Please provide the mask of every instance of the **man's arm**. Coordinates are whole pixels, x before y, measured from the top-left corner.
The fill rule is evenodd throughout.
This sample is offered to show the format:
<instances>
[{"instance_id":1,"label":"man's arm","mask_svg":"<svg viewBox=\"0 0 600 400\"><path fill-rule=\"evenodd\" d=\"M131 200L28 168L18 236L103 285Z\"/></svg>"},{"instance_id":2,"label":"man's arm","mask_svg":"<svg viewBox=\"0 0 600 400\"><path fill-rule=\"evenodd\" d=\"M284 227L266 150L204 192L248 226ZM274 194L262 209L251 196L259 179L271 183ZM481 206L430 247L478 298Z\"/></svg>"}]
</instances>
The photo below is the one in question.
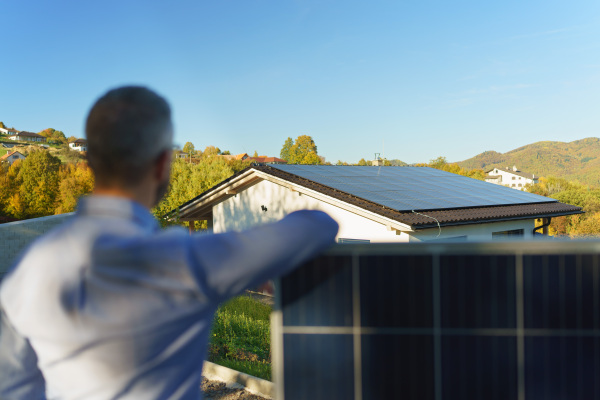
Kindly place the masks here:
<instances>
[{"instance_id":1,"label":"man's arm","mask_svg":"<svg viewBox=\"0 0 600 400\"><path fill-rule=\"evenodd\" d=\"M192 252L197 264L194 268L198 281L221 300L234 296L269 279L283 275L332 245L338 230L338 224L324 212L303 210L292 213L276 223L268 224L243 232L232 232L208 236L199 236L192 240Z\"/></svg>"},{"instance_id":2,"label":"man's arm","mask_svg":"<svg viewBox=\"0 0 600 400\"><path fill-rule=\"evenodd\" d=\"M3 309L0 307L0 399L22 399L30 400L45 399L45 382L42 374L37 365L37 357L28 340L20 335L14 328L8 319Z\"/></svg>"}]
</instances>

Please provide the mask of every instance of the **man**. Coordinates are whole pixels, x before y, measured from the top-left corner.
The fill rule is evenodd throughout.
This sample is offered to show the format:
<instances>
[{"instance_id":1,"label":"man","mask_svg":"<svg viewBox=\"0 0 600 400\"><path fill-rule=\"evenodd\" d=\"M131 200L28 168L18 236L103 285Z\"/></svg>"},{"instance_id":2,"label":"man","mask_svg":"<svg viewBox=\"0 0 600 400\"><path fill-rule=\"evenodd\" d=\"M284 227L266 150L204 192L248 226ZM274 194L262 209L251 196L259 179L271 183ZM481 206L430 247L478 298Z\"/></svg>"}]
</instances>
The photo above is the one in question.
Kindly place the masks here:
<instances>
[{"instance_id":1,"label":"man","mask_svg":"<svg viewBox=\"0 0 600 400\"><path fill-rule=\"evenodd\" d=\"M0 329L0 399L42 399L47 389L66 399L199 399L200 376L213 315L219 303L271 278L285 273L333 243L338 226L327 214L315 211L302 211L291 214L279 222L241 233L190 236L182 229L159 230L149 210L165 193L169 180L172 134L170 108L165 100L150 90L140 87L123 87L108 92L94 104L86 121L89 164L95 174L96 184L93 194L81 200L75 217L69 222L37 240L20 259L3 282L0 291L2 322Z\"/></svg>"}]
</instances>

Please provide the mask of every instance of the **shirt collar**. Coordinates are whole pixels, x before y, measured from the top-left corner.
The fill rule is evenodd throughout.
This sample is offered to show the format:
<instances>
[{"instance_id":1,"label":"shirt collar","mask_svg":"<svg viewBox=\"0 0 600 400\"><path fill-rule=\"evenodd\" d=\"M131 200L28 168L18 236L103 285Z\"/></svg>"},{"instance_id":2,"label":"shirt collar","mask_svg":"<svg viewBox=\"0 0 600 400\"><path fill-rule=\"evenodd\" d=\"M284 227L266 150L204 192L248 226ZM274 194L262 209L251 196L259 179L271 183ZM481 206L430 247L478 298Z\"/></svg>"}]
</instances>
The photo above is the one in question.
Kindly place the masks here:
<instances>
[{"instance_id":1,"label":"shirt collar","mask_svg":"<svg viewBox=\"0 0 600 400\"><path fill-rule=\"evenodd\" d=\"M91 195L80 198L76 213L77 216L101 216L126 219L131 221L150 231L156 231L158 228L158 223L154 217L145 207L134 201L120 197L112 196Z\"/></svg>"}]
</instances>

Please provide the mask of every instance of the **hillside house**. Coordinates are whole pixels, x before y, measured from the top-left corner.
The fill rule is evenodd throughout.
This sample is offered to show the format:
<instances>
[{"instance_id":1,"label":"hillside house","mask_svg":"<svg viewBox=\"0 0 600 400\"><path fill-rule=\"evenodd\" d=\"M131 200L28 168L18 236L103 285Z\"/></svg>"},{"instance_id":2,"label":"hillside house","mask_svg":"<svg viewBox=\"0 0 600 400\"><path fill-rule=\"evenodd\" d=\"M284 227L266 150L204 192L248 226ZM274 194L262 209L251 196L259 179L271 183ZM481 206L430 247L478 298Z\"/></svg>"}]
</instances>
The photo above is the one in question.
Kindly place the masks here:
<instances>
[{"instance_id":1,"label":"hillside house","mask_svg":"<svg viewBox=\"0 0 600 400\"><path fill-rule=\"evenodd\" d=\"M27 157L18 151L12 151L0 157L0 162L4 163L5 162L9 164L10 165L12 165L15 161L24 159Z\"/></svg>"},{"instance_id":2,"label":"hillside house","mask_svg":"<svg viewBox=\"0 0 600 400\"><path fill-rule=\"evenodd\" d=\"M506 167L506 169L496 168L486 171L486 177L485 181L491 183L501 185L515 189L522 190L528 185L532 185L539 182L539 178L532 174L521 171L515 166L511 167L513 168Z\"/></svg>"},{"instance_id":3,"label":"hillside house","mask_svg":"<svg viewBox=\"0 0 600 400\"><path fill-rule=\"evenodd\" d=\"M8 135L13 135L18 133L19 132L15 129L9 128L0 128L0 133L2 133Z\"/></svg>"},{"instance_id":4,"label":"hillside house","mask_svg":"<svg viewBox=\"0 0 600 400\"><path fill-rule=\"evenodd\" d=\"M32 132L20 131L22 132L17 132L8 137L10 138L9 139L17 141L22 141L37 142L42 143L46 142L46 138L43 136Z\"/></svg>"},{"instance_id":5,"label":"hillside house","mask_svg":"<svg viewBox=\"0 0 600 400\"><path fill-rule=\"evenodd\" d=\"M317 165L265 165L248 167L172 211L169 218L185 221L206 220L214 233L246 229L259 224L278 220L287 214L300 209L316 209L328 212L340 225L337 242L406 242L438 240L467 241L488 240L511 236L531 238L542 229L534 227L536 219L541 219L547 227L552 217L582 213L581 208L561 203L553 199L525 192L519 192L462 176L426 167L323 166Z\"/></svg>"},{"instance_id":6,"label":"hillside house","mask_svg":"<svg viewBox=\"0 0 600 400\"><path fill-rule=\"evenodd\" d=\"M69 147L74 150L82 152L86 152L87 150L88 144L87 140L83 139L76 139L76 140L69 142Z\"/></svg>"}]
</instances>

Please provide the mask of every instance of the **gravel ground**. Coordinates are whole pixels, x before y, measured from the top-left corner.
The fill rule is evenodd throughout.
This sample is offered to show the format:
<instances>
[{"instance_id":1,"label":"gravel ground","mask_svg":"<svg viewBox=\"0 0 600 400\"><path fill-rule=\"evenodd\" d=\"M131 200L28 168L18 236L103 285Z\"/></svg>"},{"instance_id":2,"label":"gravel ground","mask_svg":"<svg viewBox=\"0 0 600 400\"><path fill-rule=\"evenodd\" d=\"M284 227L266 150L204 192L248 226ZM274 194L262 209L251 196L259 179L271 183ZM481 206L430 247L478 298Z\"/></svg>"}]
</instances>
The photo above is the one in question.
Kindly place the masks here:
<instances>
[{"instance_id":1,"label":"gravel ground","mask_svg":"<svg viewBox=\"0 0 600 400\"><path fill-rule=\"evenodd\" d=\"M225 400L268 400L264 398L250 393L242 389L227 388L225 382L213 381L209 380L203 377L202 379L201 388L204 394L204 399Z\"/></svg>"}]
</instances>

